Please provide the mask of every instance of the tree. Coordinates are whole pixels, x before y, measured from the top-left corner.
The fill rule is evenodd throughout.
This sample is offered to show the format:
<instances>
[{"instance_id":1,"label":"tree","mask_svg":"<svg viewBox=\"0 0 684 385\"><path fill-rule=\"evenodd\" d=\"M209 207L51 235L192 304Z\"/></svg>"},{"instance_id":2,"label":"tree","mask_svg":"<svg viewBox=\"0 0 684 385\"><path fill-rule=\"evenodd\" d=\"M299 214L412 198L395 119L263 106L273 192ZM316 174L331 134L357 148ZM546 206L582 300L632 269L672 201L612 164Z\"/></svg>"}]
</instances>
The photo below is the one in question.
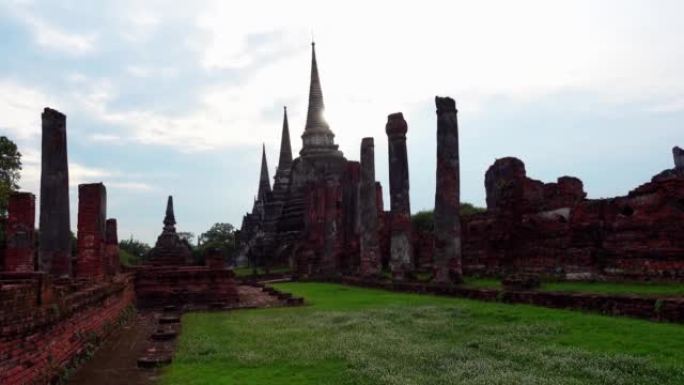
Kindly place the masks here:
<instances>
[{"instance_id":1,"label":"tree","mask_svg":"<svg viewBox=\"0 0 684 385\"><path fill-rule=\"evenodd\" d=\"M11 192L16 191L19 187L18 182L20 178L20 170L22 169L21 160L21 154L17 149L16 144L5 136L0 136L0 216L5 217L7 214L8 202Z\"/></svg>"},{"instance_id":2,"label":"tree","mask_svg":"<svg viewBox=\"0 0 684 385\"><path fill-rule=\"evenodd\" d=\"M129 255L134 258L126 258L132 262L137 261L144 260L147 254L152 248L147 244L138 240L135 240L132 236L128 239L122 240L119 243L119 248Z\"/></svg>"},{"instance_id":3,"label":"tree","mask_svg":"<svg viewBox=\"0 0 684 385\"><path fill-rule=\"evenodd\" d=\"M227 257L231 259L236 249L236 238L235 233L236 231L233 225L229 223L215 223L210 229L198 237L198 248L202 254L203 252L210 248L215 248L220 250L226 258Z\"/></svg>"},{"instance_id":4,"label":"tree","mask_svg":"<svg viewBox=\"0 0 684 385\"><path fill-rule=\"evenodd\" d=\"M194 233L190 232L179 232L177 233L180 239L185 241L192 246L193 241L195 237Z\"/></svg>"},{"instance_id":5,"label":"tree","mask_svg":"<svg viewBox=\"0 0 684 385\"><path fill-rule=\"evenodd\" d=\"M412 216L412 224L414 229L424 232L430 232L434 230L434 214L433 210L428 210L424 211L420 211ZM479 213L486 212L485 208L475 206L472 204L467 202L463 202L460 204L459 211L461 217L467 217Z\"/></svg>"}]
</instances>

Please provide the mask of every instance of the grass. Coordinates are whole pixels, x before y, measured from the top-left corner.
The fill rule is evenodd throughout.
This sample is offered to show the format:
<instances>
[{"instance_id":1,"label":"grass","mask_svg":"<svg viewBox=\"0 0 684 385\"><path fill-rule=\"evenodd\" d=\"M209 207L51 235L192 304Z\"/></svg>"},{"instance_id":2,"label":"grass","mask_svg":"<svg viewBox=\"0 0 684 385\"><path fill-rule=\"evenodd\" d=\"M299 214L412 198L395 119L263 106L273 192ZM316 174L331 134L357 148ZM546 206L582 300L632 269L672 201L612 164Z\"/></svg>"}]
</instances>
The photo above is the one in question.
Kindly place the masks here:
<instances>
[{"instance_id":1,"label":"grass","mask_svg":"<svg viewBox=\"0 0 684 385\"><path fill-rule=\"evenodd\" d=\"M250 267L240 267L234 269L236 276L241 277L247 277L253 275L253 269ZM275 267L270 269L270 273L272 274L289 273L290 271L289 267ZM258 275L266 274L266 270L260 267L256 269Z\"/></svg>"},{"instance_id":2,"label":"grass","mask_svg":"<svg viewBox=\"0 0 684 385\"><path fill-rule=\"evenodd\" d=\"M684 284L680 283L646 282L591 282L569 281L559 281L557 282L542 282L541 286L538 290L546 291L577 292L613 294L630 294L654 296L684 296ZM489 278L481 278L465 277L465 284L470 287L481 288L501 288L501 284L500 280Z\"/></svg>"},{"instance_id":3,"label":"grass","mask_svg":"<svg viewBox=\"0 0 684 385\"><path fill-rule=\"evenodd\" d=\"M160 383L168 385L233 384L527 384L684 384L684 326L623 318L616 318L528 306L480 302L451 298L398 293L318 283L288 283L277 285L280 289L304 296L309 305L304 307L253 310L223 313L190 313L183 316L183 329L174 363L164 371Z\"/></svg>"}]
</instances>

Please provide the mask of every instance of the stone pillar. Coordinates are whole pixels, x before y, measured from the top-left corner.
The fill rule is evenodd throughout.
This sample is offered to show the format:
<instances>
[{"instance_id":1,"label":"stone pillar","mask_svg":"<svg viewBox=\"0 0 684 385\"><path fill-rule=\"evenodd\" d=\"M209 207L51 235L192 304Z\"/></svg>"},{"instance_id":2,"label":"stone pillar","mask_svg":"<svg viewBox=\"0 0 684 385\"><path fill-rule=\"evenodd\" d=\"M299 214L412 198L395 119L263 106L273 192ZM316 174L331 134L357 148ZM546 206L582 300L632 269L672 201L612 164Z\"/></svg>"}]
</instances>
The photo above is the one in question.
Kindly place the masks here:
<instances>
[{"instance_id":1,"label":"stone pillar","mask_svg":"<svg viewBox=\"0 0 684 385\"><path fill-rule=\"evenodd\" d=\"M116 275L120 270L119 247L118 240L117 219L111 218L106 220L105 237L105 259L107 262L107 275Z\"/></svg>"},{"instance_id":2,"label":"stone pillar","mask_svg":"<svg viewBox=\"0 0 684 385\"><path fill-rule=\"evenodd\" d=\"M106 199L106 191L105 186L101 183L94 183L92 184L81 184L78 189L79 195L78 218L78 255L75 266L75 276L79 278L96 278L105 275L108 263L105 257Z\"/></svg>"},{"instance_id":3,"label":"stone pillar","mask_svg":"<svg viewBox=\"0 0 684 385\"><path fill-rule=\"evenodd\" d=\"M66 123L66 116L58 111L45 107L42 117L42 145L40 198L39 265L41 270L55 277L71 277L71 239L69 205L69 184L67 154Z\"/></svg>"},{"instance_id":4,"label":"stone pillar","mask_svg":"<svg viewBox=\"0 0 684 385\"><path fill-rule=\"evenodd\" d=\"M389 154L389 169L391 220L390 226L391 236L390 266L394 278L403 280L405 273L413 271L413 252L411 242L411 226L409 192L409 174L407 157L406 140L407 124L403 117L402 113L395 113L388 116L388 121L386 125L386 132L388 136Z\"/></svg>"},{"instance_id":5,"label":"stone pillar","mask_svg":"<svg viewBox=\"0 0 684 385\"><path fill-rule=\"evenodd\" d=\"M684 150L677 146L675 146L672 151L675 165L675 169L684 170Z\"/></svg>"},{"instance_id":6,"label":"stone pillar","mask_svg":"<svg viewBox=\"0 0 684 385\"><path fill-rule=\"evenodd\" d=\"M435 97L437 120L437 159L436 182L434 216L434 224L433 281L439 283L462 282L461 251L461 229L459 209L460 205L460 174L457 112L454 100L450 98Z\"/></svg>"},{"instance_id":7,"label":"stone pillar","mask_svg":"<svg viewBox=\"0 0 684 385\"><path fill-rule=\"evenodd\" d=\"M35 271L34 264L35 217L35 196L27 192L15 192L10 195L8 205L8 216L6 224L6 243L4 271L11 272L31 272Z\"/></svg>"},{"instance_id":8,"label":"stone pillar","mask_svg":"<svg viewBox=\"0 0 684 385\"><path fill-rule=\"evenodd\" d=\"M372 137L362 138L360 159L361 163L361 170L359 190L359 207L361 240L360 245L360 274L363 276L370 276L379 274L381 270L381 259L379 246L378 231L377 192L375 178L374 155L374 141Z\"/></svg>"}]
</instances>

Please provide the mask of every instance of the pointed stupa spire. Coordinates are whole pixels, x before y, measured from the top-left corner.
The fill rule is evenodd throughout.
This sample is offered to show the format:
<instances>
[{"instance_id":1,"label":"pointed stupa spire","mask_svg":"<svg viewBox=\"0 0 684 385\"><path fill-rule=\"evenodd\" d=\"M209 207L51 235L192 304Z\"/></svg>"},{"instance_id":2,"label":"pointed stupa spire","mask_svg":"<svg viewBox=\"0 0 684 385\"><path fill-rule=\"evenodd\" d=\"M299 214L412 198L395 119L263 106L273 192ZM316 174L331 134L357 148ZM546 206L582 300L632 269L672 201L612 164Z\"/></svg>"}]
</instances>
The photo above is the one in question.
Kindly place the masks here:
<instances>
[{"instance_id":1,"label":"pointed stupa spire","mask_svg":"<svg viewBox=\"0 0 684 385\"><path fill-rule=\"evenodd\" d=\"M304 133L302 136L303 141L303 145L300 155L327 153L331 152L335 155L342 155L337 150L338 146L334 144L334 135L324 117L324 111L325 109L317 64L315 49L315 42L312 42L312 53L311 72L309 96L307 118Z\"/></svg>"},{"instance_id":2,"label":"pointed stupa spire","mask_svg":"<svg viewBox=\"0 0 684 385\"><path fill-rule=\"evenodd\" d=\"M287 107L284 107L283 127L282 128L281 141L279 161L278 166L278 170L287 169L291 168L292 158L292 154L289 131L289 126L287 112Z\"/></svg>"},{"instance_id":3,"label":"pointed stupa spire","mask_svg":"<svg viewBox=\"0 0 684 385\"><path fill-rule=\"evenodd\" d=\"M320 81L319 76L315 51L315 42L312 42L312 54L311 71L308 110L305 129L305 133L310 132L330 132L329 126L324 117L324 109L325 109Z\"/></svg>"},{"instance_id":4,"label":"pointed stupa spire","mask_svg":"<svg viewBox=\"0 0 684 385\"><path fill-rule=\"evenodd\" d=\"M164 221L163 222L165 226L165 228L172 228L174 227L176 223L173 206L173 199L171 195L168 196L167 204Z\"/></svg>"},{"instance_id":5,"label":"pointed stupa spire","mask_svg":"<svg viewBox=\"0 0 684 385\"><path fill-rule=\"evenodd\" d=\"M265 195L271 192L271 188L269 178L267 162L265 152L265 144L262 144L262 153L261 170L259 183L258 194L258 199L264 199Z\"/></svg>"}]
</instances>

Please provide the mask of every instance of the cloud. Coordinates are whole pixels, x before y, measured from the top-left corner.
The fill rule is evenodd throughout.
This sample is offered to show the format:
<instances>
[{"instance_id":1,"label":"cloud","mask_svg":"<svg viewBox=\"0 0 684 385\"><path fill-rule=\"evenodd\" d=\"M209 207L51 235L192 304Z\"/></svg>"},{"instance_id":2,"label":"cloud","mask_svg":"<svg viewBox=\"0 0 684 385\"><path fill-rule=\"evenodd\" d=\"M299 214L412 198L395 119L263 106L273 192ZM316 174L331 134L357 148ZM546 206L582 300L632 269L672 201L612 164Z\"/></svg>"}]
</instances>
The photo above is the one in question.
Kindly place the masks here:
<instances>
[{"instance_id":1,"label":"cloud","mask_svg":"<svg viewBox=\"0 0 684 385\"><path fill-rule=\"evenodd\" d=\"M0 121L0 129L8 134L15 140L26 140L39 134L41 129L41 121L40 112L42 106L55 105L54 99L48 96L40 90L16 82L10 79L0 79L0 116L3 118Z\"/></svg>"},{"instance_id":2,"label":"cloud","mask_svg":"<svg viewBox=\"0 0 684 385\"><path fill-rule=\"evenodd\" d=\"M71 55L81 55L89 53L94 50L97 38L95 33L80 34L72 32L68 32L48 23L48 22L32 15L24 15L24 22L31 28L36 43L43 48Z\"/></svg>"},{"instance_id":3,"label":"cloud","mask_svg":"<svg viewBox=\"0 0 684 385\"><path fill-rule=\"evenodd\" d=\"M676 98L678 99L673 99L667 102L649 107L646 111L657 113L668 113L684 111L684 98Z\"/></svg>"},{"instance_id":4,"label":"cloud","mask_svg":"<svg viewBox=\"0 0 684 385\"><path fill-rule=\"evenodd\" d=\"M109 188L124 190L133 191L140 191L145 192L154 191L155 189L154 187L148 184L140 182L111 182L106 185Z\"/></svg>"},{"instance_id":5,"label":"cloud","mask_svg":"<svg viewBox=\"0 0 684 385\"><path fill-rule=\"evenodd\" d=\"M112 134L102 133L89 134L88 139L93 142L113 144L122 144L122 140L123 140L120 136Z\"/></svg>"}]
</instances>

